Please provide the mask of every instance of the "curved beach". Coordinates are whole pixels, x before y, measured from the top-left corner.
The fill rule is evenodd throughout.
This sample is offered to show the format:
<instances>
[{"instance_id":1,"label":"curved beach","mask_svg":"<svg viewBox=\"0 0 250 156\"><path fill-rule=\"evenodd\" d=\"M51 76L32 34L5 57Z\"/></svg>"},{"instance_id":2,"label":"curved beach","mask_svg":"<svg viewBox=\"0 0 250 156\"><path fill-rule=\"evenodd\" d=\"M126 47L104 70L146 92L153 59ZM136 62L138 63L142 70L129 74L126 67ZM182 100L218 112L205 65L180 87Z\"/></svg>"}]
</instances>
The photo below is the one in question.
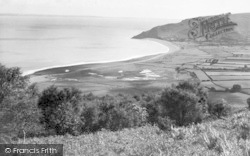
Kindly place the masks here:
<instances>
[{"instance_id":1,"label":"curved beach","mask_svg":"<svg viewBox=\"0 0 250 156\"><path fill-rule=\"evenodd\" d=\"M58 66L45 67L40 69L31 70L23 72L24 77L25 76L28 75L37 74L35 73L40 72L46 70L51 70L55 68L75 67L84 65L97 64L113 63L116 62L130 61L131 60L137 59L141 61L146 61L145 58L146 56L148 60L149 59L155 59L162 56L179 50L180 48L177 46L167 41L162 40L158 39L148 38L149 39L144 39L142 40L147 40L158 43L163 46L165 46L167 48L165 52L161 53L150 55L132 56L132 57L120 60L101 61L97 62L82 62L71 64L64 65Z\"/></svg>"},{"instance_id":2,"label":"curved beach","mask_svg":"<svg viewBox=\"0 0 250 156\"><path fill-rule=\"evenodd\" d=\"M99 62L87 63L72 65L61 66L34 71L31 75L31 79L30 79L32 83L37 82L35 83L40 83L40 87L44 88L49 85L59 83L63 83L63 86L70 86L69 83L74 83L81 82L81 84L85 84L92 83L92 81L98 81L101 86L97 86L91 87L87 86L87 88L93 92L97 91L102 90L103 85L103 81L114 84L119 83L115 86L120 86L120 82L115 81L129 81L138 80L136 81L145 80L154 80L162 78L161 73L161 67L153 69L155 68L149 67L155 64L150 62L157 62L157 60L161 60L169 54L181 50L178 46L171 43L167 41L156 39L146 39L160 44L167 47L166 51L164 53L160 53L152 55L148 55L139 57L133 57L129 59L112 61L110 62ZM141 73L144 71L151 71L143 75ZM121 70L125 75L121 78ZM95 87L95 91L91 90Z\"/></svg>"}]
</instances>

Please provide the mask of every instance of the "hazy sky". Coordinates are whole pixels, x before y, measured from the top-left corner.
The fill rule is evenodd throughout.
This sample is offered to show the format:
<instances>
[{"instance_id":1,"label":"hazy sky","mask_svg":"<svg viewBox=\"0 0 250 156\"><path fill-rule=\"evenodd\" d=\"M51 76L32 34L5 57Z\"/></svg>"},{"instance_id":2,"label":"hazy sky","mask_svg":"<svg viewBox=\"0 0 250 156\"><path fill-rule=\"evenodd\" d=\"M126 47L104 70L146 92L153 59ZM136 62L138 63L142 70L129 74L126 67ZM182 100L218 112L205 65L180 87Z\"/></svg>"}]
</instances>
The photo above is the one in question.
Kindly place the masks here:
<instances>
[{"instance_id":1,"label":"hazy sky","mask_svg":"<svg viewBox=\"0 0 250 156\"><path fill-rule=\"evenodd\" d=\"M120 17L133 17L160 18L177 19L181 19L189 17L193 17L205 15L209 15L220 14L229 12L234 13L250 12L250 0L0 0L0 13L34 14L38 14L63 15L78 15L97 16Z\"/></svg>"}]
</instances>

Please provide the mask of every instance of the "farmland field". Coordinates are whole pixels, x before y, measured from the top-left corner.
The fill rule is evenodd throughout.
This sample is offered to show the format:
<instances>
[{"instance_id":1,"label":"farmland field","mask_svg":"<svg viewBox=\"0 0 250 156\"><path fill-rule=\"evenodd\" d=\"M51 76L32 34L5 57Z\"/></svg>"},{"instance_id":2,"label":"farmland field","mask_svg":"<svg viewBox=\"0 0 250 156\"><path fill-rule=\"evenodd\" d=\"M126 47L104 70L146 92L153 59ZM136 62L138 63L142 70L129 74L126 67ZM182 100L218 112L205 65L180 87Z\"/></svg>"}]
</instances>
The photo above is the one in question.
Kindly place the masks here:
<instances>
[{"instance_id":1,"label":"farmland field","mask_svg":"<svg viewBox=\"0 0 250 156\"><path fill-rule=\"evenodd\" d=\"M222 66L218 66L204 65L200 65L202 66L198 66L203 69L208 69L221 70L233 70L239 68L237 67L230 67Z\"/></svg>"},{"instance_id":2,"label":"farmland field","mask_svg":"<svg viewBox=\"0 0 250 156\"><path fill-rule=\"evenodd\" d=\"M249 94L249 98L250 96L250 89L242 89L241 92L247 94Z\"/></svg>"},{"instance_id":3,"label":"farmland field","mask_svg":"<svg viewBox=\"0 0 250 156\"><path fill-rule=\"evenodd\" d=\"M236 107L246 107L247 105L246 101L250 96L248 95L247 95L240 93L236 93L220 92L209 92L209 100L210 102L214 102L220 99L224 99L230 104Z\"/></svg>"},{"instance_id":4,"label":"farmland field","mask_svg":"<svg viewBox=\"0 0 250 156\"><path fill-rule=\"evenodd\" d=\"M237 68L240 67L244 67L245 64L247 65L249 64L244 63L216 63L218 64L214 64L211 66L225 67L233 67Z\"/></svg>"},{"instance_id":5,"label":"farmland field","mask_svg":"<svg viewBox=\"0 0 250 156\"><path fill-rule=\"evenodd\" d=\"M210 81L206 81L208 82L201 82L201 86L202 85L209 88L213 87L214 88L218 91L223 91L226 89L216 85Z\"/></svg>"},{"instance_id":6,"label":"farmland field","mask_svg":"<svg viewBox=\"0 0 250 156\"><path fill-rule=\"evenodd\" d=\"M249 61L250 61L250 59L249 55L244 55L244 57L240 56L242 57L227 57L226 61L227 60L239 60L246 61L244 60Z\"/></svg>"},{"instance_id":7,"label":"farmland field","mask_svg":"<svg viewBox=\"0 0 250 156\"><path fill-rule=\"evenodd\" d=\"M210 81L210 79L203 71L199 70L190 70L194 72L201 81Z\"/></svg>"},{"instance_id":8,"label":"farmland field","mask_svg":"<svg viewBox=\"0 0 250 156\"><path fill-rule=\"evenodd\" d=\"M213 72L210 71L206 72L209 76L250 76L250 72Z\"/></svg>"},{"instance_id":9,"label":"farmland field","mask_svg":"<svg viewBox=\"0 0 250 156\"><path fill-rule=\"evenodd\" d=\"M245 64L250 64L250 60L242 59L227 59L222 61L219 63L223 62L232 63L238 63L236 64L240 63Z\"/></svg>"},{"instance_id":10,"label":"farmland field","mask_svg":"<svg viewBox=\"0 0 250 156\"><path fill-rule=\"evenodd\" d=\"M237 75L231 76L227 75L221 76L223 75L215 75L217 76L213 75L215 76L210 76L214 81L227 80L227 81L234 80L250 80L250 75Z\"/></svg>"},{"instance_id":11,"label":"farmland field","mask_svg":"<svg viewBox=\"0 0 250 156\"><path fill-rule=\"evenodd\" d=\"M237 84L241 85L242 88L250 88L250 81L215 81L214 83L226 88L233 88L231 87L235 84Z\"/></svg>"}]
</instances>

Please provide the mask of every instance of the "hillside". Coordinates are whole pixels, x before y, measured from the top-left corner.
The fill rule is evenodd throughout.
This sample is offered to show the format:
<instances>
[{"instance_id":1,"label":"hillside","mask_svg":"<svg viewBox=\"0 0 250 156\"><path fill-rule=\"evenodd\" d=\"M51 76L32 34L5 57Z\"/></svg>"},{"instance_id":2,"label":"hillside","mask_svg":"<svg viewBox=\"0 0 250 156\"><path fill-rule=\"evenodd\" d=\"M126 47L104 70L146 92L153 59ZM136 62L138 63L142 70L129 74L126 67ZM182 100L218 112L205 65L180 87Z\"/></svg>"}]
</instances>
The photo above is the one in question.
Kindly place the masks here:
<instances>
[{"instance_id":1,"label":"hillside","mask_svg":"<svg viewBox=\"0 0 250 156\"><path fill-rule=\"evenodd\" d=\"M249 122L250 117L248 109L241 112L239 112L228 118L217 120L196 125L192 125L188 127L172 128L171 131L167 132L161 130L155 126L147 126L131 129L125 129L120 131L114 132L104 130L93 134L87 134L79 136L55 136L40 138L35 138L27 139L25 143L34 144L64 144L64 149L65 155L70 155L74 156L83 155L89 156L96 155L152 155L156 156L164 155L179 156L181 155L186 156L195 155L214 156L218 155L233 156L248 156L250 152L249 147L249 138L250 136L249 131L250 127ZM18 141L23 143L23 140Z\"/></svg>"},{"instance_id":2,"label":"hillside","mask_svg":"<svg viewBox=\"0 0 250 156\"><path fill-rule=\"evenodd\" d=\"M188 37L188 34L190 29L189 22L192 19L185 19L178 23L167 24L165 25L155 27L150 30L143 32L140 34L132 37L136 39L151 38L163 39L169 41L190 41L194 40ZM233 41L239 43L249 43L250 31L250 13L244 13L242 14L230 14L229 17L231 21L237 24L232 32L225 33L216 37L209 41L216 41L216 42L220 41L224 42ZM208 16L206 17L196 17L199 18L208 18L213 16Z\"/></svg>"}]
</instances>

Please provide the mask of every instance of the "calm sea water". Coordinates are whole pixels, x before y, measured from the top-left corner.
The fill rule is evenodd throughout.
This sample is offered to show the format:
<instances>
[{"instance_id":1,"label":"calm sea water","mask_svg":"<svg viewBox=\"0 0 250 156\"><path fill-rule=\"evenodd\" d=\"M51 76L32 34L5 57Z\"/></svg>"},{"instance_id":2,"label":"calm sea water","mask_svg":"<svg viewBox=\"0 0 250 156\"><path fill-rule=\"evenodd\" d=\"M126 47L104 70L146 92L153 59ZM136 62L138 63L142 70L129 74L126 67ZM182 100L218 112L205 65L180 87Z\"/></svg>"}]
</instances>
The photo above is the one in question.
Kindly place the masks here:
<instances>
[{"instance_id":1,"label":"calm sea water","mask_svg":"<svg viewBox=\"0 0 250 156\"><path fill-rule=\"evenodd\" d=\"M169 23L169 20L155 20L119 18L108 18L86 17L71 17L41 16L0 16L0 63L1 63L9 67L18 66L25 72L42 68L80 63L96 62L100 62L129 59L129 58L166 52L168 48L155 42L146 40L139 40L131 39L131 37L151 28L158 25Z\"/></svg>"}]
</instances>

